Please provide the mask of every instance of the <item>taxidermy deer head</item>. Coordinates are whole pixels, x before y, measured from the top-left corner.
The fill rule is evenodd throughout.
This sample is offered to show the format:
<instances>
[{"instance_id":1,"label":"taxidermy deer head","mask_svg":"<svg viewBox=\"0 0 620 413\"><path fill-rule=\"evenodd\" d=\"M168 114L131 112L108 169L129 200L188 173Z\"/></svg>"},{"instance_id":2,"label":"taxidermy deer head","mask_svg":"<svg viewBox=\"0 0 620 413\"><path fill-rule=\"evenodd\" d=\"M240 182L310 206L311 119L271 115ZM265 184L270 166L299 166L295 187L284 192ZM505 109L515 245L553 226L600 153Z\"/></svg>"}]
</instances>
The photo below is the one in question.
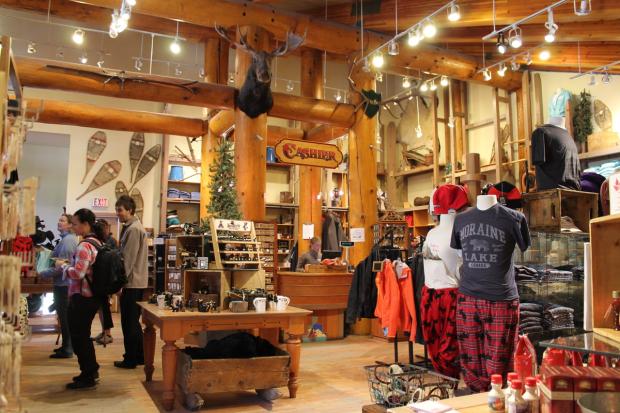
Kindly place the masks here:
<instances>
[{"instance_id":1,"label":"taxidermy deer head","mask_svg":"<svg viewBox=\"0 0 620 413\"><path fill-rule=\"evenodd\" d=\"M273 57L282 56L297 48L303 43L305 36L301 37L293 33L288 33L286 42L282 45L270 52L262 51L258 51L248 44L247 39L247 34L240 34L240 41L238 42L230 38L224 28L216 25L215 29L219 35L235 46L238 50L243 49L252 55L252 63L248 70L243 86L242 86L236 99L236 105L247 115L251 118L255 118L264 113L268 112L273 107L273 100L270 87L272 78L271 65Z\"/></svg>"}]
</instances>

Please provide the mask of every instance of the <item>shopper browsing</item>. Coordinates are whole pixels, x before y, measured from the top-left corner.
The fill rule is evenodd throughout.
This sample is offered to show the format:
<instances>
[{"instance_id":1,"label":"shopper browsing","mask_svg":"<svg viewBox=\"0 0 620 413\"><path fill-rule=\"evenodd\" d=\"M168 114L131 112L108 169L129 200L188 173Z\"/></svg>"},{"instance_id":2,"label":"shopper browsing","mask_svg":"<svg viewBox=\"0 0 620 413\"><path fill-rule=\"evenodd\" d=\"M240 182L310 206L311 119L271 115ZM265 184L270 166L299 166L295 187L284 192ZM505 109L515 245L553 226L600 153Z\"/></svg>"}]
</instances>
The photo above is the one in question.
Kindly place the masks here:
<instances>
[{"instance_id":1,"label":"shopper browsing","mask_svg":"<svg viewBox=\"0 0 620 413\"><path fill-rule=\"evenodd\" d=\"M101 307L98 313L102 328L102 332L93 339L99 344L104 345L104 346L113 342L113 339L111 334L111 330L114 326L111 313L110 304L110 296L106 296L102 298ZM101 225L106 236L104 243L109 249L118 249L118 243L110 231L110 224L104 219L98 219L97 224Z\"/></svg>"},{"instance_id":2,"label":"shopper browsing","mask_svg":"<svg viewBox=\"0 0 620 413\"><path fill-rule=\"evenodd\" d=\"M83 237L83 241L77 245L75 254L70 264L57 262L56 266L62 269L64 279L69 281L68 293L69 297L68 319L73 349L78 359L81 373L65 386L69 389L80 389L94 387L99 376L99 366L97 362L94 346L90 338L92 322L101 304L100 298L95 297L91 288L93 277L93 266L98 254L98 247L102 245L102 241L105 236L101 227L96 224L94 213L88 209L80 209L72 216L73 229L76 235Z\"/></svg>"},{"instance_id":3,"label":"shopper browsing","mask_svg":"<svg viewBox=\"0 0 620 413\"><path fill-rule=\"evenodd\" d=\"M62 345L51 354L49 358L69 358L73 357L73 349L70 335L69 324L67 318L67 310L69 302L69 297L68 293L69 285L69 281L64 279L61 269L57 266L52 267L37 274L40 277L46 278L53 277L54 287L53 286L54 305L61 331L62 339ZM74 256L78 243L77 238L72 231L72 216L68 214L62 214L59 218L57 228L60 234L61 238L49 257L56 262L66 263Z\"/></svg>"},{"instance_id":4,"label":"shopper browsing","mask_svg":"<svg viewBox=\"0 0 620 413\"><path fill-rule=\"evenodd\" d=\"M134 200L130 196L122 195L116 203L116 213L119 219L123 224L120 240L120 249L124 260L125 270L128 282L121 292L120 301L122 332L123 330L125 352L122 361L115 361L114 365L119 368L134 369L138 365L144 363L143 342L143 335L139 320L141 312L137 302L142 300L148 279L147 268L147 257L148 249L146 232L139 220L135 215L136 205Z\"/></svg>"}]
</instances>

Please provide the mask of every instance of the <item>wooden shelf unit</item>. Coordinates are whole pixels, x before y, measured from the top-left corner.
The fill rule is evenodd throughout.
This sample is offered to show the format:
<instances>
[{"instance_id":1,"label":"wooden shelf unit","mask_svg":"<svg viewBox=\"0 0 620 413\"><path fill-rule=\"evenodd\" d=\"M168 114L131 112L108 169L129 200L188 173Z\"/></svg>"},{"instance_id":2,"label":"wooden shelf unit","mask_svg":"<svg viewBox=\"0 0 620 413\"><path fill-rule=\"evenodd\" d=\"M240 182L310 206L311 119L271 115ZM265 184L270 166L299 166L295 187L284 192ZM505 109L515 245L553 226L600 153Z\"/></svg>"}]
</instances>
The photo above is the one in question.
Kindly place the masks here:
<instances>
[{"instance_id":1,"label":"wooden shelf unit","mask_svg":"<svg viewBox=\"0 0 620 413\"><path fill-rule=\"evenodd\" d=\"M258 242L254 223L251 221L245 221L227 220L211 218L210 223L211 242L214 261L210 262L210 267L217 269L233 271L241 269L246 270L254 270L258 272L261 268L260 247L262 243ZM250 260L231 260L229 256L242 255L252 255L254 259ZM226 234L231 234L249 239L235 240L221 239ZM226 249L226 245L238 245L244 249ZM238 265L248 265L249 263L252 267L247 267L239 268Z\"/></svg>"},{"instance_id":2,"label":"wooden shelf unit","mask_svg":"<svg viewBox=\"0 0 620 413\"><path fill-rule=\"evenodd\" d=\"M147 235L148 254L147 258L148 272L148 282L147 287L145 293L145 298L156 292L156 258L154 236L154 232L153 228L145 228Z\"/></svg>"},{"instance_id":3,"label":"wooden shelf unit","mask_svg":"<svg viewBox=\"0 0 620 413\"><path fill-rule=\"evenodd\" d=\"M261 265L265 272L265 287L267 291L273 293L275 292L274 281L274 262L276 261L275 254L275 239L277 236L277 228L275 222L255 222L255 228L257 240L260 242L261 261Z\"/></svg>"}]
</instances>

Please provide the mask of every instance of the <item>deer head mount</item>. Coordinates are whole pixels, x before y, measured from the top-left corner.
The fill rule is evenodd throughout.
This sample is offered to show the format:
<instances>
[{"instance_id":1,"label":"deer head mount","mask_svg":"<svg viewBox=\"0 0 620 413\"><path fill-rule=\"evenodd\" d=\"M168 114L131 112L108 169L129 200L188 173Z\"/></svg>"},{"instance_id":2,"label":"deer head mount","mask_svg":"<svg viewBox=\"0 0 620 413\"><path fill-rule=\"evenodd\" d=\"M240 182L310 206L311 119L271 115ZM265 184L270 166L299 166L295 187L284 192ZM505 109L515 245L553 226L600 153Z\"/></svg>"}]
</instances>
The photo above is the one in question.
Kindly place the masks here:
<instances>
[{"instance_id":1,"label":"deer head mount","mask_svg":"<svg viewBox=\"0 0 620 413\"><path fill-rule=\"evenodd\" d=\"M252 58L252 63L249 68L242 86L236 99L236 104L245 114L251 118L255 118L264 113L268 112L273 107L273 100L270 87L272 78L271 64L273 57L283 56L299 47L305 39L306 35L302 37L292 33L288 32L286 42L270 52L256 50L247 42L247 34L242 34L237 26L237 30L240 34L238 42L230 37L225 28L216 25L215 28L218 34L238 49L242 49L251 54Z\"/></svg>"}]
</instances>

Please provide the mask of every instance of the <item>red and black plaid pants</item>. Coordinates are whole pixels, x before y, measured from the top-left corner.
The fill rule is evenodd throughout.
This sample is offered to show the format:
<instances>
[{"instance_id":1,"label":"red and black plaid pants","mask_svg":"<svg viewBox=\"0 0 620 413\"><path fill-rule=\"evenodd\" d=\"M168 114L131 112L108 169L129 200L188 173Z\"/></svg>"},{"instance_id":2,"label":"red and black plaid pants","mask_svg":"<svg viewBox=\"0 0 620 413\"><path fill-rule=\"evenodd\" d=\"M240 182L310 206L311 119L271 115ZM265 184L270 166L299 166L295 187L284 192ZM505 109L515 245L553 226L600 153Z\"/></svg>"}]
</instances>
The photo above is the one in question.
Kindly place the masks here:
<instances>
[{"instance_id":1,"label":"red and black plaid pants","mask_svg":"<svg viewBox=\"0 0 620 413\"><path fill-rule=\"evenodd\" d=\"M472 390L477 392L486 391L490 388L490 378L492 374L500 374L505 377L508 372L512 371L514 350L518 336L517 332L519 319L519 300L503 301L496 302L459 294L457 301L457 315L456 319L457 339L459 344L460 358L464 381Z\"/></svg>"},{"instance_id":2,"label":"red and black plaid pants","mask_svg":"<svg viewBox=\"0 0 620 413\"><path fill-rule=\"evenodd\" d=\"M428 353L435 370L439 373L456 378L460 378L459 352L456 329L456 309L458 288L432 289L424 286L422 290L421 307L422 330Z\"/></svg>"}]
</instances>

